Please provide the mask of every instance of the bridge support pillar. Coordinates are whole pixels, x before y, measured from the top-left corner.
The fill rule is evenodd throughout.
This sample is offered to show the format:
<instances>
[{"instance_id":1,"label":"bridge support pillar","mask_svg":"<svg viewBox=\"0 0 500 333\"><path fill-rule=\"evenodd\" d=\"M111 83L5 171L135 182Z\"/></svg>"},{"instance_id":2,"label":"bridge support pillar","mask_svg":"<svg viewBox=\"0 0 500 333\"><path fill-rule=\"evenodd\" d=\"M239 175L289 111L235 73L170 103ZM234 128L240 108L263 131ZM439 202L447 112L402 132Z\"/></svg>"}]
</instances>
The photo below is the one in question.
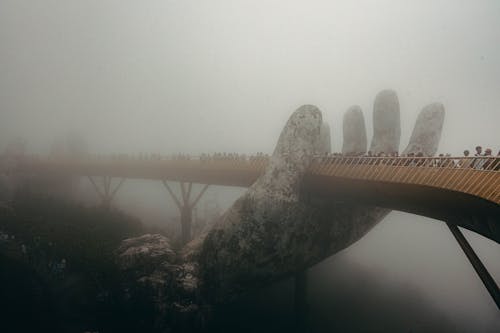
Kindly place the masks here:
<instances>
[{"instance_id":1,"label":"bridge support pillar","mask_svg":"<svg viewBox=\"0 0 500 333\"><path fill-rule=\"evenodd\" d=\"M207 189L209 185L207 183L193 200L191 202L192 183L188 183L187 188L184 182L179 182L182 196L180 200L172 190L167 181L163 180L163 184L173 199L180 212L181 232L181 238L182 244L186 244L191 240L192 234L192 213L194 208L197 204Z\"/></svg>"},{"instance_id":2,"label":"bridge support pillar","mask_svg":"<svg viewBox=\"0 0 500 333\"><path fill-rule=\"evenodd\" d=\"M92 176L88 176L89 181L90 181L101 200L101 204L103 208L109 209L112 201L125 180L125 178L121 179L114 189L112 189L112 177L108 176L102 176L102 190Z\"/></svg>"},{"instance_id":3,"label":"bridge support pillar","mask_svg":"<svg viewBox=\"0 0 500 333\"><path fill-rule=\"evenodd\" d=\"M480 278L496 304L500 310L500 293L499 288L495 281L489 273L488 271L476 254L460 230L455 224L447 223L450 230L467 257L469 261Z\"/></svg>"}]
</instances>

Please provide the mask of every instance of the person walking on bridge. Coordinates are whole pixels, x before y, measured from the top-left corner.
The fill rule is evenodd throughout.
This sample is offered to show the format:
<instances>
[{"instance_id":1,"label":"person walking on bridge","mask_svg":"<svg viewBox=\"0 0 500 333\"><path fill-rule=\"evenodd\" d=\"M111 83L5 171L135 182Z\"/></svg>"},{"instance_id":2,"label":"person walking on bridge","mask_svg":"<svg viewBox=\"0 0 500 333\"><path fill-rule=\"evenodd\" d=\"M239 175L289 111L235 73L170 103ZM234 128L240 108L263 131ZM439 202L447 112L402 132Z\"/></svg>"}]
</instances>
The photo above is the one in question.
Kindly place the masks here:
<instances>
[{"instance_id":1,"label":"person walking on bridge","mask_svg":"<svg viewBox=\"0 0 500 333\"><path fill-rule=\"evenodd\" d=\"M469 150L464 150L463 154L465 158L459 160L458 165L459 168L465 168L470 167L472 163L472 159L470 158L469 157L470 153Z\"/></svg>"},{"instance_id":2,"label":"person walking on bridge","mask_svg":"<svg viewBox=\"0 0 500 333\"><path fill-rule=\"evenodd\" d=\"M482 147L480 146L476 146L475 149L476 151L475 156L482 156Z\"/></svg>"},{"instance_id":3,"label":"person walking on bridge","mask_svg":"<svg viewBox=\"0 0 500 333\"><path fill-rule=\"evenodd\" d=\"M487 170L492 166L493 160L491 159L492 155L492 150L489 148L487 148L483 156L485 156L483 166L484 169Z\"/></svg>"},{"instance_id":4,"label":"person walking on bridge","mask_svg":"<svg viewBox=\"0 0 500 333\"><path fill-rule=\"evenodd\" d=\"M481 146L477 146L475 147L476 153L473 155L476 157L473 161L472 165L470 166L476 169L480 169L482 167L482 163L481 159L477 158L478 157L482 156L482 148Z\"/></svg>"}]
</instances>

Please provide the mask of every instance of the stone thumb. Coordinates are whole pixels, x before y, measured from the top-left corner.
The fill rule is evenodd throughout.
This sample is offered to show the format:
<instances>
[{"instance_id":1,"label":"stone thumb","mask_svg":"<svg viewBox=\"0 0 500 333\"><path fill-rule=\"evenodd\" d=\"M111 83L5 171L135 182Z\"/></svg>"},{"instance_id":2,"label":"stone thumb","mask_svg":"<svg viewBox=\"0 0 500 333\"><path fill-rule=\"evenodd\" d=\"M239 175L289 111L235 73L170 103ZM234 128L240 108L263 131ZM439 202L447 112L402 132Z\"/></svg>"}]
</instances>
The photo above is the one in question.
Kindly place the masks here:
<instances>
[{"instance_id":1,"label":"stone thumb","mask_svg":"<svg viewBox=\"0 0 500 333\"><path fill-rule=\"evenodd\" d=\"M301 181L309 166L313 158L320 139L320 132L322 124L322 117L321 112L316 106L310 105L303 105L296 110L290 117L287 123L282 131L273 154L266 169L261 177L249 188L248 195L260 198L267 197L271 197L275 200L292 201L297 200L300 187Z\"/></svg>"}]
</instances>

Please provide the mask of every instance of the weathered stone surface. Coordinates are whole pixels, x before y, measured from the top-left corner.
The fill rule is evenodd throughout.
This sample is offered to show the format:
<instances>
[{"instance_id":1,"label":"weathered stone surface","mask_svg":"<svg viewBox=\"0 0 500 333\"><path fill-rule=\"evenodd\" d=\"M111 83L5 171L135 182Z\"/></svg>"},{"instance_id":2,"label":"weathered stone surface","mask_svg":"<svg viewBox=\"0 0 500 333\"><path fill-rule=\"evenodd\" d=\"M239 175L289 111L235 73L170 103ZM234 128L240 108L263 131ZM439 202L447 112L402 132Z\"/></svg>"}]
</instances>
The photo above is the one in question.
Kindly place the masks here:
<instances>
[{"instance_id":1,"label":"weathered stone surface","mask_svg":"<svg viewBox=\"0 0 500 333\"><path fill-rule=\"evenodd\" d=\"M154 325L156 330L169 332L173 330L182 331L193 331L198 328L197 316L202 315L201 302L198 296L199 283L196 263L183 262L172 248L168 239L164 236L157 234L148 234L138 237L124 240L117 250L117 261L124 272L124 287L127 292L131 303L142 302L146 298L152 306L156 320Z\"/></svg>"},{"instance_id":2,"label":"weathered stone surface","mask_svg":"<svg viewBox=\"0 0 500 333\"><path fill-rule=\"evenodd\" d=\"M322 115L317 107L310 105L304 105L292 114L281 134L273 154L270 159L269 164L263 175L250 187L245 195L255 200L267 199L278 201L294 202L298 200L298 191L302 178L309 166L314 155L315 148L319 142L320 129L322 122Z\"/></svg>"},{"instance_id":3,"label":"weathered stone surface","mask_svg":"<svg viewBox=\"0 0 500 333\"><path fill-rule=\"evenodd\" d=\"M367 139L365 123L364 118L362 111L360 107L355 105L349 108L345 113L343 119L343 142L342 153L345 155L358 155L366 153L367 149Z\"/></svg>"},{"instance_id":4,"label":"weathered stone surface","mask_svg":"<svg viewBox=\"0 0 500 333\"><path fill-rule=\"evenodd\" d=\"M400 112L399 101L396 93L391 90L382 90L375 98L373 114L373 136L370 149L373 153L378 153L383 152L387 154L400 151L399 150L401 132L400 121Z\"/></svg>"},{"instance_id":5,"label":"weathered stone surface","mask_svg":"<svg viewBox=\"0 0 500 333\"><path fill-rule=\"evenodd\" d=\"M204 285L203 292L206 298L213 302L225 301L246 291L300 271L313 265L357 241L382 219L389 211L385 209L334 202L326 198L318 198L302 193L300 186L301 179L312 159L314 150L318 144L321 120L320 110L306 105L295 112L283 130L268 168L260 179L237 201L208 234L199 250L197 259L200 271L200 279ZM385 144L385 138L381 138L380 143Z\"/></svg>"},{"instance_id":6,"label":"weathered stone surface","mask_svg":"<svg viewBox=\"0 0 500 333\"><path fill-rule=\"evenodd\" d=\"M331 136L330 129L329 125L325 122L324 121L321 125L320 132L320 136L316 150L317 153L320 154L330 153L331 151Z\"/></svg>"},{"instance_id":7,"label":"weathered stone surface","mask_svg":"<svg viewBox=\"0 0 500 333\"><path fill-rule=\"evenodd\" d=\"M304 225L309 219L311 213L299 199L301 180L312 160L320 135L322 120L320 111L314 106L306 105L298 109L290 118L280 136L279 140L266 171L224 215L208 234L200 249L199 260L202 279L207 286L204 291L208 298L223 301L251 288L276 279L301 267L305 268L304 252L297 249L304 237Z\"/></svg>"},{"instance_id":8,"label":"weathered stone surface","mask_svg":"<svg viewBox=\"0 0 500 333\"><path fill-rule=\"evenodd\" d=\"M146 234L139 237L127 239L123 241L117 251L118 261L123 269L136 268L143 266L153 266L165 262L169 262L173 263L175 261L176 255L172 248L168 239L162 235L154 234Z\"/></svg>"},{"instance_id":9,"label":"weathered stone surface","mask_svg":"<svg viewBox=\"0 0 500 333\"><path fill-rule=\"evenodd\" d=\"M403 153L405 154L414 153L416 154L421 152L425 156L433 156L437 151L441 135L445 114L444 106L440 103L433 103L424 107L418 116L410 140L409 144Z\"/></svg>"}]
</instances>

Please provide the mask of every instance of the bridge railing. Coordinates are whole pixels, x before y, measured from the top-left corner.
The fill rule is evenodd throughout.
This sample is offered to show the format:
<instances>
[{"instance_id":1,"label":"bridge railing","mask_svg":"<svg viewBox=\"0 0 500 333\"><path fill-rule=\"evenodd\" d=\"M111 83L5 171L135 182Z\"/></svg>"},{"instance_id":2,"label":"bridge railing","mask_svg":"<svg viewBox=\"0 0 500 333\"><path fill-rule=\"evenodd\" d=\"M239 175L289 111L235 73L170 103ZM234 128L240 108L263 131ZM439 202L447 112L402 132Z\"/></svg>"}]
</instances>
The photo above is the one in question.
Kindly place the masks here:
<instances>
[{"instance_id":1,"label":"bridge railing","mask_svg":"<svg viewBox=\"0 0 500 333\"><path fill-rule=\"evenodd\" d=\"M314 157L309 172L314 174L371 181L378 181L425 185L446 188L482 196L496 202L500 202L500 158L489 156L459 157L395 157L345 156L319 155ZM79 170L98 169L101 173L112 172L114 167L120 168L141 169L141 175L146 175L150 171L156 172L164 168L186 169L192 171L199 169L223 171L263 172L270 158L262 154L246 156L234 154L226 156L222 155L178 156L151 155L147 158L135 157L124 155L85 155L76 157L60 156L53 156L49 158L42 158L35 156L27 156L19 157L12 163L0 167L1 172L31 171L58 170L71 170L75 172Z\"/></svg>"},{"instance_id":2,"label":"bridge railing","mask_svg":"<svg viewBox=\"0 0 500 333\"><path fill-rule=\"evenodd\" d=\"M314 159L315 164L324 164L347 165L351 166L360 165L372 166L425 167L454 168L452 169L460 168L465 169L472 168L477 170L492 171L500 171L500 157L489 156L467 157L380 157L358 156L353 157L345 156L337 156L333 157L327 156L319 156Z\"/></svg>"},{"instance_id":3,"label":"bridge railing","mask_svg":"<svg viewBox=\"0 0 500 333\"><path fill-rule=\"evenodd\" d=\"M366 156L344 156L318 155L313 158L315 163L362 165L410 166L465 168L472 168L484 170L497 171L500 169L500 156L451 157L412 157L400 156L396 157L388 156L378 157ZM226 156L200 155L184 155L180 156L174 155L149 154L141 155L114 154L109 155L87 154L78 156L58 155L49 155L45 156L35 155L30 155L16 156L14 160L21 161L51 161L55 162L74 161L82 162L99 161L105 162L116 161L175 161L182 162L197 161L206 163L223 161L228 162L258 164L269 161L269 155L239 155L235 154ZM0 156L0 160L6 158L6 156Z\"/></svg>"},{"instance_id":4,"label":"bridge railing","mask_svg":"<svg viewBox=\"0 0 500 333\"><path fill-rule=\"evenodd\" d=\"M423 185L458 191L482 197L497 203L500 203L500 158L496 157L479 156L477 157L333 157L324 157L316 159L310 170L312 174L360 180Z\"/></svg>"},{"instance_id":5,"label":"bridge railing","mask_svg":"<svg viewBox=\"0 0 500 333\"><path fill-rule=\"evenodd\" d=\"M472 168L477 170L492 171L500 171L500 157L488 156L460 157L382 157L360 156L343 156L319 155L314 157L313 164L342 165L390 166L421 167L458 168L465 169ZM222 162L232 164L256 166L262 167L268 163L269 157L265 155L260 156L256 155L236 155L220 157L214 157L210 155L186 155L181 157L156 154L147 155L127 155L123 154L107 155L94 155L88 154L80 156L51 156L43 157L35 155L26 155L16 158L16 162L59 162L63 163L68 162L82 163L97 162L119 162L138 161L149 162L160 161L186 163L197 161L206 164L216 162Z\"/></svg>"}]
</instances>

